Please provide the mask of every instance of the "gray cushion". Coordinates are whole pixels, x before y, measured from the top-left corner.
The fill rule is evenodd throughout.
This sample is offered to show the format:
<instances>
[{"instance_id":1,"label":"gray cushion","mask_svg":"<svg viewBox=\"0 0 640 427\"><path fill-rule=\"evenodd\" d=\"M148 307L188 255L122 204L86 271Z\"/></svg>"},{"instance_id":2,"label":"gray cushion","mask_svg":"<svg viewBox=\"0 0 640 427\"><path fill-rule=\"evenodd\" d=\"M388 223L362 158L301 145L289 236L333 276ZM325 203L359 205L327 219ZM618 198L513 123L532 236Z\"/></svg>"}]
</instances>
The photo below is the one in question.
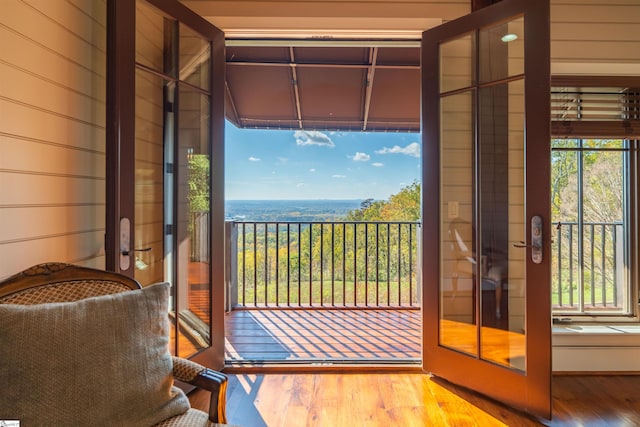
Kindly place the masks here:
<instances>
[{"instance_id":1,"label":"gray cushion","mask_svg":"<svg viewBox=\"0 0 640 427\"><path fill-rule=\"evenodd\" d=\"M0 419L19 419L24 426L150 426L170 417L187 411L189 403L183 392L173 386L171 354L168 349L169 336L168 309L169 284L161 283L138 290L91 298L69 303L55 303L26 306L18 305L0 305Z\"/></svg>"}]
</instances>

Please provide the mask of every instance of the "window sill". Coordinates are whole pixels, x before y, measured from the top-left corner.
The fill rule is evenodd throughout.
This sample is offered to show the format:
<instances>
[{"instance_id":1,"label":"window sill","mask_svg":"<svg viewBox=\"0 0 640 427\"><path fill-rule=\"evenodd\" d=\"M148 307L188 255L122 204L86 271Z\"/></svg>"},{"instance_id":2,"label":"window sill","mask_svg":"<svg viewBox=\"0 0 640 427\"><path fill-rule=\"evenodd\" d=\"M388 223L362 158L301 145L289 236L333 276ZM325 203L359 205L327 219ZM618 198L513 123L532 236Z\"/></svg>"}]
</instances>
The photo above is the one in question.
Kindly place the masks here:
<instances>
[{"instance_id":1,"label":"window sill","mask_svg":"<svg viewBox=\"0 0 640 427\"><path fill-rule=\"evenodd\" d=\"M640 359L638 355L640 348L640 323L633 324L587 325L554 325L552 329L552 343L553 369L554 373L571 372L614 372L619 373L640 372Z\"/></svg>"},{"instance_id":2,"label":"window sill","mask_svg":"<svg viewBox=\"0 0 640 427\"><path fill-rule=\"evenodd\" d=\"M585 325L576 324L564 325L554 325L552 328L552 344L554 348L560 346L583 346L596 347L600 346L604 347L617 346L640 346L640 322L635 324Z\"/></svg>"}]
</instances>

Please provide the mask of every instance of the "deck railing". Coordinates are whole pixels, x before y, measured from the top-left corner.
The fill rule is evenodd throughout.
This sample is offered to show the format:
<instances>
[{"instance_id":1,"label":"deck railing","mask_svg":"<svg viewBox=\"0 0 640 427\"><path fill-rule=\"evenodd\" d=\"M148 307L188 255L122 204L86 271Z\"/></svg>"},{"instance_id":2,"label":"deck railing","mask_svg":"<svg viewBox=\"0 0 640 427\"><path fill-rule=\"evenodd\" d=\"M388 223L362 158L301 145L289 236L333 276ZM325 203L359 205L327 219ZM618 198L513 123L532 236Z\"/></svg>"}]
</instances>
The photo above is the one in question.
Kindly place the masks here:
<instances>
[{"instance_id":1,"label":"deck railing","mask_svg":"<svg viewBox=\"0 0 640 427\"><path fill-rule=\"evenodd\" d=\"M228 308L341 307L376 308L419 307L420 295L420 224L415 222L236 222L227 222L227 264ZM621 312L627 309L627 254L625 250L625 228L622 222L584 222L581 227L575 222L554 223L552 251L552 305L555 313Z\"/></svg>"},{"instance_id":2,"label":"deck railing","mask_svg":"<svg viewBox=\"0 0 640 427\"><path fill-rule=\"evenodd\" d=\"M552 272L553 306L555 312L576 313L583 313L591 311L620 311L626 309L626 263L624 226L622 222L584 222L581 226L576 222L554 223L554 241L552 245Z\"/></svg>"},{"instance_id":3,"label":"deck railing","mask_svg":"<svg viewBox=\"0 0 640 427\"><path fill-rule=\"evenodd\" d=\"M231 308L272 307L300 307L311 308L334 307L380 308L419 307L419 223L415 222L227 222L228 253L230 257L228 281Z\"/></svg>"}]
</instances>

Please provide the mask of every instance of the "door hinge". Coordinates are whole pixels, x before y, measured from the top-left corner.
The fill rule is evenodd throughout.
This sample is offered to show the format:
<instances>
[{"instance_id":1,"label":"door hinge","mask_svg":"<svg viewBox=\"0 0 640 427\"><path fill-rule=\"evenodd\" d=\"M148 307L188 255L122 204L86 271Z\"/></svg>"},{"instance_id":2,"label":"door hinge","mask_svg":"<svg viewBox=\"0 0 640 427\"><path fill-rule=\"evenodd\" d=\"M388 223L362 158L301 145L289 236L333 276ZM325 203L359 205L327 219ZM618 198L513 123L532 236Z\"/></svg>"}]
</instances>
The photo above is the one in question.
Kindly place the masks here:
<instances>
[{"instance_id":1,"label":"door hinge","mask_svg":"<svg viewBox=\"0 0 640 427\"><path fill-rule=\"evenodd\" d=\"M173 235L173 224L166 224L165 229L165 234L168 235Z\"/></svg>"},{"instance_id":2,"label":"door hinge","mask_svg":"<svg viewBox=\"0 0 640 427\"><path fill-rule=\"evenodd\" d=\"M165 106L166 112L173 113L174 111L174 103L172 102L166 102Z\"/></svg>"},{"instance_id":3,"label":"door hinge","mask_svg":"<svg viewBox=\"0 0 640 427\"><path fill-rule=\"evenodd\" d=\"M173 163L166 163L166 173L169 174L173 174L174 167Z\"/></svg>"}]
</instances>

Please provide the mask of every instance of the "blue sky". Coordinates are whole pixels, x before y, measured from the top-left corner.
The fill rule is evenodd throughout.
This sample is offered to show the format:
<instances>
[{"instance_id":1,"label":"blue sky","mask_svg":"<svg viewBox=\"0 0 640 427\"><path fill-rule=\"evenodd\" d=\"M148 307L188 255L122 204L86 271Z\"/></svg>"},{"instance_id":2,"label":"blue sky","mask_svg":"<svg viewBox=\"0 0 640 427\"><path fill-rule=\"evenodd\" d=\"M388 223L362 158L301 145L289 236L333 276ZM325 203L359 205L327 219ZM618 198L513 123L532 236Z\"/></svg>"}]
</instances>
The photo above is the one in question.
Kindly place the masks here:
<instances>
[{"instance_id":1,"label":"blue sky","mask_svg":"<svg viewBox=\"0 0 640 427\"><path fill-rule=\"evenodd\" d=\"M239 129L227 122L226 135L225 197L229 200L320 199L368 199L385 200L413 181L421 181L420 133L383 133L298 131Z\"/></svg>"}]
</instances>

